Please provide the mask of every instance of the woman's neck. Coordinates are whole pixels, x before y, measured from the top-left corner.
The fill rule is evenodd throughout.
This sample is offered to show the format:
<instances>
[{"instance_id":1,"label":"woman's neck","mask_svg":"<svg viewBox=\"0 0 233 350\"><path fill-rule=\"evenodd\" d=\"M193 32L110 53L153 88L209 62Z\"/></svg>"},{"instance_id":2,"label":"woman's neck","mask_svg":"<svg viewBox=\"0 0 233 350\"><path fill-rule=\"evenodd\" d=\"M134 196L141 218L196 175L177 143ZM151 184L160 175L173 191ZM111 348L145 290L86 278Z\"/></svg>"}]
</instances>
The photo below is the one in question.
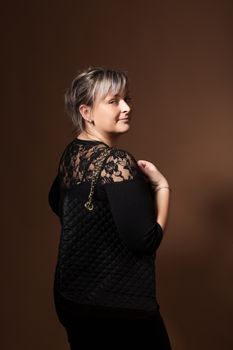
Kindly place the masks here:
<instances>
[{"instance_id":1,"label":"woman's neck","mask_svg":"<svg viewBox=\"0 0 233 350\"><path fill-rule=\"evenodd\" d=\"M77 136L78 139L98 141L101 141L108 145L110 147L115 147L117 144L118 136L114 137L99 135L91 134L84 131Z\"/></svg>"}]
</instances>

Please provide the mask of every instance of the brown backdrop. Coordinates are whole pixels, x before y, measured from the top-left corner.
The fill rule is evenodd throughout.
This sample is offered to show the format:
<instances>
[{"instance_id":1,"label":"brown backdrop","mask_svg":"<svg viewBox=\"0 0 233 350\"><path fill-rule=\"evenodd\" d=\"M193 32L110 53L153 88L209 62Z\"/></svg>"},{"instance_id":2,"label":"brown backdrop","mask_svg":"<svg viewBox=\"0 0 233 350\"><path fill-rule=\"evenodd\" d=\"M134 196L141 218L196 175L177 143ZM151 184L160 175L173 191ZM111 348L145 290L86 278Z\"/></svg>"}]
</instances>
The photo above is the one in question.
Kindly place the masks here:
<instances>
[{"instance_id":1,"label":"brown backdrop","mask_svg":"<svg viewBox=\"0 0 233 350\"><path fill-rule=\"evenodd\" d=\"M102 65L128 70L134 106L133 118L130 132L122 137L120 147L128 149L139 159L146 159L155 163L168 180L172 188L170 214L165 238L158 253L157 265L158 297L163 315L175 350L233 349L232 324L233 320L232 235L232 211L233 175L232 152L233 146L232 129L233 125L232 110L232 14L231 1L146 1L126 2L100 1L83 3L76 1L14 1L4 5L1 22L4 35L2 55L2 106L1 209L3 226L1 232L2 301L1 348L9 350L18 349L54 349L59 350L68 349L65 333L56 318L52 297L52 287L59 235L59 223L48 207L47 198L49 187L56 172L59 158L64 147L71 139L72 126L64 112L63 93L78 70L90 66Z\"/></svg>"}]
</instances>

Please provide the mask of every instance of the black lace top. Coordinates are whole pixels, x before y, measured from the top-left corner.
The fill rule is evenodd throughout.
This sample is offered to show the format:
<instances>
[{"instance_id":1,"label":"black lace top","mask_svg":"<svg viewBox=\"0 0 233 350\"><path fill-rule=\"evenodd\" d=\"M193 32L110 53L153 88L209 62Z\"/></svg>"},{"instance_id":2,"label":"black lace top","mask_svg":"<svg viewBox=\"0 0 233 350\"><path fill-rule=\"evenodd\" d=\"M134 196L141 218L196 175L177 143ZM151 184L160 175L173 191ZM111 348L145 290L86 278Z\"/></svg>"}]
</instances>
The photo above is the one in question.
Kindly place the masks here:
<instances>
[{"instance_id":1,"label":"black lace top","mask_svg":"<svg viewBox=\"0 0 233 350\"><path fill-rule=\"evenodd\" d=\"M111 310L138 310L142 312L152 312L157 310L158 305L156 300L155 283L155 259L156 251L162 239L163 231L160 225L156 221L156 215L154 203L154 192L138 166L134 157L128 152L122 149L112 148L100 141L79 140L75 138L65 149L59 163L58 172L49 192L49 202L52 209L60 218L61 226L61 232L54 284L55 294L60 297L60 301L68 302L71 307L80 305L81 309L100 307ZM95 162L106 147L110 149L110 153L104 161L94 192L94 208L91 212L85 208L84 204L87 200L91 184Z\"/></svg>"}]
</instances>

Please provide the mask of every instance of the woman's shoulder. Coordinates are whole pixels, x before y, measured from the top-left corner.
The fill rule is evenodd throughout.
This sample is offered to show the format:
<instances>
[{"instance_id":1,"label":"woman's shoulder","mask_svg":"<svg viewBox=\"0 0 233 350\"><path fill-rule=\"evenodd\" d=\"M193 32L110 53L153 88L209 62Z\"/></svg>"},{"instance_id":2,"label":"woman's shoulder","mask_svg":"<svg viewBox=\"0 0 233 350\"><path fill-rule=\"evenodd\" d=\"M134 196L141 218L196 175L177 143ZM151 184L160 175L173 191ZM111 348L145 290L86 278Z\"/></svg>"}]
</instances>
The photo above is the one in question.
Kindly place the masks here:
<instances>
[{"instance_id":1,"label":"woman's shoulder","mask_svg":"<svg viewBox=\"0 0 233 350\"><path fill-rule=\"evenodd\" d=\"M135 179L142 178L142 174L140 169L134 156L131 152L125 149L121 148L112 147L108 156L107 156L102 175L105 173L113 182L117 182L125 180L130 180Z\"/></svg>"},{"instance_id":2,"label":"woman's shoulder","mask_svg":"<svg viewBox=\"0 0 233 350\"><path fill-rule=\"evenodd\" d=\"M129 151L125 149L121 148L112 147L111 150L110 154L114 157L118 158L127 159L129 161L137 163L137 162L133 154Z\"/></svg>"},{"instance_id":3,"label":"woman's shoulder","mask_svg":"<svg viewBox=\"0 0 233 350\"><path fill-rule=\"evenodd\" d=\"M98 158L106 146L104 144L96 142L90 142L87 140L79 140L75 137L74 139L67 143L64 148L60 158L61 160L65 158L72 158L72 159L77 157L80 158L93 159Z\"/></svg>"}]
</instances>

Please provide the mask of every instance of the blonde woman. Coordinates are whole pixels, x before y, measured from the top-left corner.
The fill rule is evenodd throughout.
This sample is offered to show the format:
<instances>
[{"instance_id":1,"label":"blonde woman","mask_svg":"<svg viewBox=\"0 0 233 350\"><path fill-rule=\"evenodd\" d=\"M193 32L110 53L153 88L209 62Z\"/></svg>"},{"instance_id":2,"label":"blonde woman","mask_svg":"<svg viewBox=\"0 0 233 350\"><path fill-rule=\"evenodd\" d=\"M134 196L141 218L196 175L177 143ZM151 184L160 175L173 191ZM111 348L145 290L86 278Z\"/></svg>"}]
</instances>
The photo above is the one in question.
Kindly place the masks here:
<instances>
[{"instance_id":1,"label":"blonde woman","mask_svg":"<svg viewBox=\"0 0 233 350\"><path fill-rule=\"evenodd\" d=\"M61 234L54 283L54 301L58 317L66 331L71 350L86 349L93 345L105 349L118 348L122 346L142 346L146 349L153 343L154 349L170 350L171 346L165 326L161 316L156 296L155 265L156 252L164 235L168 213L170 189L167 180L152 163L145 160L136 161L131 153L118 147L117 143L121 135L129 131L132 122L128 80L125 72L95 66L82 72L73 80L65 95L65 104L75 127L76 135L66 147L60 159L58 171L49 192L49 202L52 209L60 218Z\"/></svg>"}]
</instances>

